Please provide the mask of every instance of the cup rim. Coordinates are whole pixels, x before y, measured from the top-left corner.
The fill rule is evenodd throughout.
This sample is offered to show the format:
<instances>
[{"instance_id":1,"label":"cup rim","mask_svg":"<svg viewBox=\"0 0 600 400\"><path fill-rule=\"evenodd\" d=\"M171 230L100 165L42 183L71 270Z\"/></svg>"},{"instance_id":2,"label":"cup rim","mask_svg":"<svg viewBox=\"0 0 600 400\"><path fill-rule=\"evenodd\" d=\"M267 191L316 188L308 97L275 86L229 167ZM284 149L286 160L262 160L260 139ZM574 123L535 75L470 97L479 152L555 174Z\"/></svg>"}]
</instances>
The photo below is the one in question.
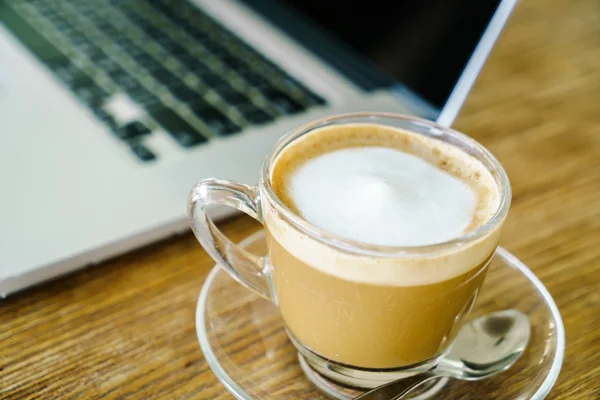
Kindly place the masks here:
<instances>
[{"instance_id":1,"label":"cup rim","mask_svg":"<svg viewBox=\"0 0 600 400\"><path fill-rule=\"evenodd\" d=\"M424 254L456 247L479 240L490 233L504 221L510 207L512 194L509 179L503 167L491 152L478 142L470 137L453 129L442 126L432 121L417 117L393 113L377 112L357 112L333 115L313 121L289 132L281 137L275 144L264 159L260 180L272 207L290 223L293 227L325 244L352 254L383 257ZM467 145L479 154L475 157L485 165L496 179L500 194L500 201L497 209L493 215L487 222L475 229L460 236L441 242L432 244L412 246L393 246L372 244L347 238L330 232L316 226L297 214L284 204L274 192L270 178L274 162L282 150L289 144L301 136L315 129L348 119L363 119L367 122L378 123L378 120L389 119L423 125L450 136Z\"/></svg>"}]
</instances>

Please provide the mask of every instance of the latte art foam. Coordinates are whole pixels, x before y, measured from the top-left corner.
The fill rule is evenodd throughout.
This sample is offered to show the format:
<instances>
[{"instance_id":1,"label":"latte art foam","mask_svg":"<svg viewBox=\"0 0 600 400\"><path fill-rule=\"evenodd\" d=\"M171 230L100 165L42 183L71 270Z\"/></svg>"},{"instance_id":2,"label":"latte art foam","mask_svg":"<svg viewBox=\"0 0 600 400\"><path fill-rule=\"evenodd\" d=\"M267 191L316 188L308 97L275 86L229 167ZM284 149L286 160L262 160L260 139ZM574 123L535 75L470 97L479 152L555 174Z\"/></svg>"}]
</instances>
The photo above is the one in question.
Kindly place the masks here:
<instances>
[{"instance_id":1,"label":"latte art foam","mask_svg":"<svg viewBox=\"0 0 600 400\"><path fill-rule=\"evenodd\" d=\"M300 214L312 224L334 234L358 241L379 245L396 246L414 246L438 243L460 236L470 225L475 208L476 196L474 191L464 182L417 157L392 148L378 147L359 147L339 150L323 154L307 161L294 171L289 180L288 193Z\"/></svg>"},{"instance_id":2,"label":"latte art foam","mask_svg":"<svg viewBox=\"0 0 600 400\"><path fill-rule=\"evenodd\" d=\"M500 193L494 177L481 162L459 148L437 139L385 125L362 123L331 126L317 129L292 142L277 156L270 174L273 191L287 207L313 225L337 236L369 244L395 246L422 246L444 242L461 236L478 228L490 220L499 207ZM325 243L297 229L286 221L266 201L263 214L267 231L279 244L300 261L324 273L341 279L378 285L407 286L432 284L457 277L486 262L497 246L502 221L485 235L457 246L429 251L426 255L412 256L399 253L397 257L380 257L347 252Z\"/></svg>"}]
</instances>

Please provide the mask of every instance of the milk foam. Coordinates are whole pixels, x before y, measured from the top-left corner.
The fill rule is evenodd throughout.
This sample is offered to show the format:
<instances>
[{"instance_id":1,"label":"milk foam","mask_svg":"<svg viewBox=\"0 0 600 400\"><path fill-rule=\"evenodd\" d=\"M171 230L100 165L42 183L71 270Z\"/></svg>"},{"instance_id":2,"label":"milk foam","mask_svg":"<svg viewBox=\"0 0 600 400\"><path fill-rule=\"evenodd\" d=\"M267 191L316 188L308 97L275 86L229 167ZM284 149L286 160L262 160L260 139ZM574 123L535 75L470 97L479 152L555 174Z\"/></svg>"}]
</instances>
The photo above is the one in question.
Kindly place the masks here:
<instances>
[{"instance_id":1,"label":"milk foam","mask_svg":"<svg viewBox=\"0 0 600 400\"><path fill-rule=\"evenodd\" d=\"M429 244L455 238L487 222L499 207L500 193L493 176L481 162L458 148L438 140L395 128L376 124L353 124L321 128L303 136L279 154L274 164L282 168L275 177L272 170L270 178L278 196L291 208L312 224L337 235L372 244L404 246ZM282 218L269 201L263 201L263 217L266 228L275 240L297 259L327 274L351 281L388 286L411 286L431 284L456 277L485 262L495 250L500 236L501 221L488 234L471 241L422 253L399 252L397 256L364 255L337 248L305 233ZM261 195L264 200L269 197L264 191Z\"/></svg>"},{"instance_id":2,"label":"milk foam","mask_svg":"<svg viewBox=\"0 0 600 400\"><path fill-rule=\"evenodd\" d=\"M399 246L413 246L439 243L460 236L470 224L475 206L475 193L467 184L417 157L392 148L378 147L360 147L339 150L323 154L304 163L291 176L288 192L297 209L306 220L327 231L350 239L378 245Z\"/></svg>"}]
</instances>

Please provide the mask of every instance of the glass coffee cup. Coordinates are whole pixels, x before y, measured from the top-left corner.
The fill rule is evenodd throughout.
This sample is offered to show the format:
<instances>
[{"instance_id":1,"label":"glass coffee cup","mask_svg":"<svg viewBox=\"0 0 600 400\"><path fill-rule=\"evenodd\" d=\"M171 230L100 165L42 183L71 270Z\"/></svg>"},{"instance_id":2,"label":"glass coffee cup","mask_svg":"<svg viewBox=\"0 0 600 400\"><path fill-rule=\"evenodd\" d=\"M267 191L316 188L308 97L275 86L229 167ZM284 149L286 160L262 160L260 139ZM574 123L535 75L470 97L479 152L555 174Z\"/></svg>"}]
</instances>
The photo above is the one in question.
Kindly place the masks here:
<instances>
[{"instance_id":1,"label":"glass coffee cup","mask_svg":"<svg viewBox=\"0 0 600 400\"><path fill-rule=\"evenodd\" d=\"M234 279L278 306L291 341L310 367L326 378L345 385L367 388L432 368L448 349L471 309L484 279L487 267L496 250L501 228L510 206L511 192L509 181L501 165L485 148L465 135L418 118L391 114L356 113L325 118L302 127L282 137L267 156L263 165L259 184L253 187L234 182L212 179L203 180L193 188L188 200L188 211L191 227L202 246ZM386 143L405 143L424 145L418 155L429 161L439 160L440 148L476 161L493 182L497 191L493 211L485 221L460 235L439 243L414 246L375 245L347 238L324 230L307 221L274 187L286 156L311 137L318 139L322 132L333 132L343 139L348 132L355 132L357 128L381 130ZM215 204L233 207L258 220L265 228L268 252L261 258L245 251L225 238L209 218L205 208ZM367 135L369 145L378 142ZM364 209L364 217L369 219L369 209ZM361 145L353 138L352 146Z\"/></svg>"}]
</instances>

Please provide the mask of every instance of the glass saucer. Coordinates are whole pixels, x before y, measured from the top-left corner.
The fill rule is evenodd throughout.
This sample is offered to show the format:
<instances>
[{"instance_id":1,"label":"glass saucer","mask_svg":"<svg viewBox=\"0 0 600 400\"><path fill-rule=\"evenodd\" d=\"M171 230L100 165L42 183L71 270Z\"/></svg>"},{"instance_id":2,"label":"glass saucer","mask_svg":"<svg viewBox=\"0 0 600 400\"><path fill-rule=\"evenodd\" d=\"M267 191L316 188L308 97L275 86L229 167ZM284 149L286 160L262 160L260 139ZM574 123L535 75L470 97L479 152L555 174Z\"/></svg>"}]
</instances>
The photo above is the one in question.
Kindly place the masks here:
<instances>
[{"instance_id":1,"label":"glass saucer","mask_svg":"<svg viewBox=\"0 0 600 400\"><path fill-rule=\"evenodd\" d=\"M282 320L276 307L239 284L217 265L208 275L200 294L196 314L197 335L206 360L219 380L238 400L266 399L351 399L362 392L331 384L323 380L298 358L296 350L287 338ZM544 399L557 379L563 360L565 341L563 323L555 302L545 287L525 265L503 248L499 248L490 266L483 288L470 317L475 318L490 312L507 309L517 309L528 315L532 326L532 334L527 350L512 368L495 376L479 382L469 382L443 379L415 394L411 399L440 398L463 399ZM264 232L260 231L244 240L241 245L258 255L265 253Z\"/></svg>"}]
</instances>

